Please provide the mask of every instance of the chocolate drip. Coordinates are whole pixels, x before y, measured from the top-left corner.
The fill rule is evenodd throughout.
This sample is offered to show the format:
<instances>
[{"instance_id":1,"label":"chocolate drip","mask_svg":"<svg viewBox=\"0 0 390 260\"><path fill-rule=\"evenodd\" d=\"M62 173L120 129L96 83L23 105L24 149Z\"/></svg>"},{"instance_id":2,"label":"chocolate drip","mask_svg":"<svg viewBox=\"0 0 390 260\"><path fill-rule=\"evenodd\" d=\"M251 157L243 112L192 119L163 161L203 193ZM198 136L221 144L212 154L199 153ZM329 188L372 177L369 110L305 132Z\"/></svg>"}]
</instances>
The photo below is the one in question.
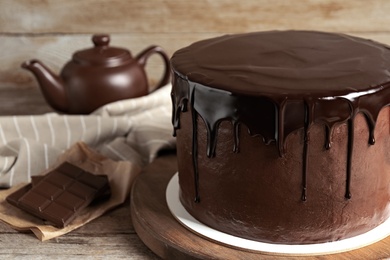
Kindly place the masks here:
<instances>
[{"instance_id":1,"label":"chocolate drip","mask_svg":"<svg viewBox=\"0 0 390 260\"><path fill-rule=\"evenodd\" d=\"M198 116L194 108L195 94L195 90L193 87L191 90L190 101L192 109L192 116L193 132L193 136L192 141L193 139L192 150L193 164L194 174L195 192L196 192L194 201L196 202L200 202L199 189L199 181L198 160L198 144L197 135L198 137L197 130L197 120Z\"/></svg>"},{"instance_id":2,"label":"chocolate drip","mask_svg":"<svg viewBox=\"0 0 390 260\"><path fill-rule=\"evenodd\" d=\"M347 122L348 126L348 145L347 158L346 189L345 198L352 198L350 189L354 131L353 123L356 114L360 112L364 114L369 128L369 143L372 144L376 120L381 108L388 106L390 101L381 100L385 103L372 105L371 100L378 100L378 96L386 95L390 98L390 84L379 87L377 92L361 93L361 95L352 99L346 99L346 97L323 97L316 100L308 100L301 102L282 100L279 105L273 100L264 97L238 96L226 91L213 89L184 79L176 73L177 79L172 87L173 105L173 121L175 131L180 128L180 113L187 111L186 105L188 101L191 105L193 124L193 161L195 189L195 201L200 202L199 187L199 174L197 164L198 149L197 138L197 121L198 115L204 121L207 131L208 140L206 153L208 157L214 157L217 144L217 130L221 121L226 120L232 122L234 146L232 152L239 152L239 127L242 122L248 127L250 136L261 136L266 144L275 143L281 157L285 152L285 140L289 134L300 129L304 128L304 144L302 178L302 193L301 198L304 202L307 198L306 192L307 188L308 160L310 137L310 128L313 123L323 123L325 127L324 133L326 137L325 148L331 149L331 134L335 125ZM371 109L363 109L356 104L370 104ZM285 118L285 113L289 118Z\"/></svg>"},{"instance_id":3,"label":"chocolate drip","mask_svg":"<svg viewBox=\"0 0 390 260\"><path fill-rule=\"evenodd\" d=\"M224 120L231 121L233 129L234 152L240 152L240 125L244 124L248 129L250 136L261 136L266 145L274 143L281 157L286 153L286 138L292 133L300 129L304 130L304 142L302 172L302 200L307 200L307 181L309 160L310 128L313 124L323 124L325 139L324 149L331 149L334 126L347 123L348 127L348 142L345 198L351 198L351 171L354 141L354 118L359 113L363 113L369 129L368 143L373 145L375 141L374 131L378 115L381 109L390 104L390 48L374 42L345 35L311 32L289 31L286 32L270 32L225 36L196 43L175 53L172 59L174 78L172 92L174 132L180 128L180 114L186 111L187 102L191 104L193 124L193 160L195 177L196 201L199 201L199 174L197 164L198 149L197 138L197 117L201 118L205 124L207 132L207 157L213 157L218 145L217 136L219 124Z\"/></svg>"},{"instance_id":4,"label":"chocolate drip","mask_svg":"<svg viewBox=\"0 0 390 260\"><path fill-rule=\"evenodd\" d=\"M302 194L301 199L302 201L306 201L307 197L307 180L308 164L309 144L310 140L310 136L309 129L311 125L313 120L312 115L313 117L313 111L314 105L309 101L305 101L305 116L304 135L304 139L303 160L303 164L302 185Z\"/></svg>"},{"instance_id":5,"label":"chocolate drip","mask_svg":"<svg viewBox=\"0 0 390 260\"><path fill-rule=\"evenodd\" d=\"M240 123L238 121L234 121L233 123L234 143L233 151L234 153L238 153L239 151L239 146L240 140L239 142L240 128Z\"/></svg>"},{"instance_id":6,"label":"chocolate drip","mask_svg":"<svg viewBox=\"0 0 390 260\"><path fill-rule=\"evenodd\" d=\"M285 133L284 128L285 130L284 121L286 104L286 100L284 99L278 106L277 112L278 114L277 127L277 131L275 132L275 136L278 144L278 148L279 154L281 157L284 156L286 150L285 147L284 137Z\"/></svg>"},{"instance_id":7,"label":"chocolate drip","mask_svg":"<svg viewBox=\"0 0 390 260\"><path fill-rule=\"evenodd\" d=\"M325 149L328 150L331 148L331 139L332 131L331 127L330 127L327 125L325 125L325 138L326 136L325 143Z\"/></svg>"},{"instance_id":8,"label":"chocolate drip","mask_svg":"<svg viewBox=\"0 0 390 260\"><path fill-rule=\"evenodd\" d=\"M348 145L347 164L346 184L345 198L348 199L350 199L352 195L351 194L350 186L351 184L352 156L353 152L354 136L354 118L352 118L348 120Z\"/></svg>"},{"instance_id":9,"label":"chocolate drip","mask_svg":"<svg viewBox=\"0 0 390 260\"><path fill-rule=\"evenodd\" d=\"M176 136L176 129L180 129L180 112L186 112L187 110L187 103L189 99L189 89L188 85L183 87L172 89L175 90L171 92L171 96L172 102L174 108L172 112L173 136ZM173 84L181 85L182 84L186 85L187 84L185 80L183 80L179 77L175 77L174 80L177 81Z\"/></svg>"}]
</instances>

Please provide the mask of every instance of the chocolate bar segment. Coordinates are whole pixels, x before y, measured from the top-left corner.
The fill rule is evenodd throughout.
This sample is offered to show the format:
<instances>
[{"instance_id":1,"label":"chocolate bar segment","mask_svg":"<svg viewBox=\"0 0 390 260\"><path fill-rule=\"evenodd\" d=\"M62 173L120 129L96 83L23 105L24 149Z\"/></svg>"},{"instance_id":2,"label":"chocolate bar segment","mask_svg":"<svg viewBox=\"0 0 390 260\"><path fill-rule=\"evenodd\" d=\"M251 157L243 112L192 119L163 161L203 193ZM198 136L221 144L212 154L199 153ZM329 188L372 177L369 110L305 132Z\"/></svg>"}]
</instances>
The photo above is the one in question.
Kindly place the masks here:
<instances>
[{"instance_id":1,"label":"chocolate bar segment","mask_svg":"<svg viewBox=\"0 0 390 260\"><path fill-rule=\"evenodd\" d=\"M63 228L76 217L79 212L97 198L107 198L110 192L107 176L103 175L94 175L83 170L67 162L66 162L44 176L31 179L33 183L23 187L7 197L8 202L36 216L49 221L59 228Z\"/></svg>"},{"instance_id":2,"label":"chocolate bar segment","mask_svg":"<svg viewBox=\"0 0 390 260\"><path fill-rule=\"evenodd\" d=\"M31 182L32 186L34 186L38 184L44 177L45 176L39 175L33 175L35 176L31 176Z\"/></svg>"},{"instance_id":3,"label":"chocolate bar segment","mask_svg":"<svg viewBox=\"0 0 390 260\"><path fill-rule=\"evenodd\" d=\"M6 197L7 202L15 206L19 203L19 199L27 192L31 189L32 185L33 184L29 184L22 187Z\"/></svg>"}]
</instances>

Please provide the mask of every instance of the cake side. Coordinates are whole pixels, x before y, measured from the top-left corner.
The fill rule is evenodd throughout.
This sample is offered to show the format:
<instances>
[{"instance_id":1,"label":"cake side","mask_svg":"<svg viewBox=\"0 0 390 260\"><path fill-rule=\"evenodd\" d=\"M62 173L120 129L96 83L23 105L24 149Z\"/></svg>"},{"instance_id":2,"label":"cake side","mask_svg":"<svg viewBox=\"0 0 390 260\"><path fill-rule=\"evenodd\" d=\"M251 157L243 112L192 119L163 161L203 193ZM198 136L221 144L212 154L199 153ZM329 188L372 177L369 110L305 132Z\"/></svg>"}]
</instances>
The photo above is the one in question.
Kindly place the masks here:
<instances>
[{"instance_id":1,"label":"cake side","mask_svg":"<svg viewBox=\"0 0 390 260\"><path fill-rule=\"evenodd\" d=\"M293 244L328 242L353 236L372 229L389 217L390 185L389 172L389 111L385 107L390 104L390 52L387 46L349 36L325 33L288 31L259 33L220 37L196 43L173 54L172 65L174 75L172 91L173 111L172 121L177 139L181 200L184 206L192 215L208 225L231 234L260 241ZM265 71L280 71L279 76L273 75L271 81ZM333 55L342 53L341 60ZM271 64L273 56L279 61Z\"/></svg>"},{"instance_id":2,"label":"cake side","mask_svg":"<svg viewBox=\"0 0 390 260\"><path fill-rule=\"evenodd\" d=\"M221 123L218 132L218 141L215 158L206 158L207 130L202 119L198 117L198 150L199 190L200 202L195 201L194 171L192 166L192 120L189 112L182 115L182 127L177 132L178 166L181 191L180 196L181 202L188 212L200 221L218 230L241 237L263 242L291 244L302 244L334 241L361 234L381 224L390 216L390 155L387 151L390 144L389 133L389 108L381 112L376 130L377 143L370 147L367 142L368 128L363 115L357 115L355 123L355 152L352 159L351 199L345 198L346 180L347 140L348 127L344 124L335 128L332 149L326 150L323 145L324 139L324 126L320 124L312 126L309 159L310 163L307 179L307 201L301 200L302 177L303 129L290 135L287 140L287 151L284 157L280 157L274 145L265 145L259 137L251 137L244 126L240 132L240 144L242 148L239 153L233 153L232 124L226 121Z\"/></svg>"}]
</instances>

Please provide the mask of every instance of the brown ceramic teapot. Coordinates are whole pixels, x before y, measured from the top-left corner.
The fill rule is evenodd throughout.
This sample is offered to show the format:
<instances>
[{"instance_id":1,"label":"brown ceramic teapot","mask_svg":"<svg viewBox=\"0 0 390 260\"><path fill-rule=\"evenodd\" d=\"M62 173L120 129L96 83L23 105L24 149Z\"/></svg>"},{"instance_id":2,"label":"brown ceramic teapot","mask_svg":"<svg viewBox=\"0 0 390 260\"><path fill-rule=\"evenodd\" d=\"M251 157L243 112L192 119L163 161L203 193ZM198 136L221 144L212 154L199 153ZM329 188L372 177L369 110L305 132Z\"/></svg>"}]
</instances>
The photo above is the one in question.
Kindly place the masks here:
<instances>
[{"instance_id":1,"label":"brown ceramic teapot","mask_svg":"<svg viewBox=\"0 0 390 260\"><path fill-rule=\"evenodd\" d=\"M170 77L169 62L169 58L160 46L150 46L133 58L131 54L128 50L109 46L110 39L108 35L93 35L92 40L95 46L89 49L79 51L73 54L72 60L67 63L61 71L60 76L56 75L52 72L41 62L37 60L26 61L22 65L22 67L29 70L34 74L38 81L44 96L48 103L56 110L64 113L73 114L87 114L107 103L123 99L138 97L149 94L149 89L148 82L144 68L149 56L155 53L159 54L163 58L165 69L163 76L161 80L154 89L156 89L168 83Z\"/></svg>"}]
</instances>

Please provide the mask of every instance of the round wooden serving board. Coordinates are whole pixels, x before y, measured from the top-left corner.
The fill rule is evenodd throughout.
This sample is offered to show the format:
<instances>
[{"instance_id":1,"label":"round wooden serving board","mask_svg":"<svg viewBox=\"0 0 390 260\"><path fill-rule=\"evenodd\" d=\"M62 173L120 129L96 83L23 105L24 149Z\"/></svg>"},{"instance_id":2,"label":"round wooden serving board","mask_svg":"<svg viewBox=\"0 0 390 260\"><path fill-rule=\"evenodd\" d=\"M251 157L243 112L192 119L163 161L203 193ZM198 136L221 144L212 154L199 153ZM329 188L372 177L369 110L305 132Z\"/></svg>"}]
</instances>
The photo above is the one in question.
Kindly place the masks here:
<instances>
[{"instance_id":1,"label":"round wooden serving board","mask_svg":"<svg viewBox=\"0 0 390 260\"><path fill-rule=\"evenodd\" d=\"M306 260L317 259L384 259L390 257L390 237L369 246L347 252L322 256L291 256L266 254L258 252L252 252L226 246L217 242L211 241L194 233L187 229L173 217L167 205L166 198L166 188L171 178L177 171L176 160L176 155L165 155L158 158L151 164L146 169L137 179L132 188L131 201L131 214L134 227L138 235L145 244L155 253L159 256L165 259L265 259L302 259Z\"/></svg>"}]
</instances>

